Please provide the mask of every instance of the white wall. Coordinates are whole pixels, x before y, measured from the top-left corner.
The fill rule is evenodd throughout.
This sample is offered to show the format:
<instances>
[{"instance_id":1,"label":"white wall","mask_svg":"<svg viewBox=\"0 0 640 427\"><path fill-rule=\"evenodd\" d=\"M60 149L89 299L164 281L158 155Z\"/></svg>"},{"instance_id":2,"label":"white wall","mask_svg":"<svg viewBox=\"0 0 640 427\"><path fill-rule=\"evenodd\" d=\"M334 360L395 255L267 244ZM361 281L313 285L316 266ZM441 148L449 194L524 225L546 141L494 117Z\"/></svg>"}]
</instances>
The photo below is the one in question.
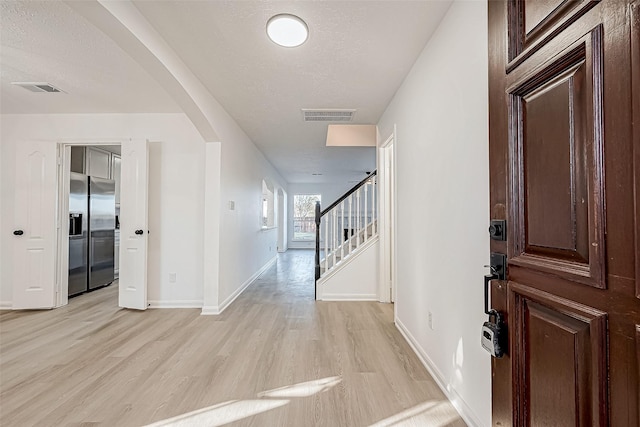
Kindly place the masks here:
<instances>
[{"instance_id":1,"label":"white wall","mask_svg":"<svg viewBox=\"0 0 640 427\"><path fill-rule=\"evenodd\" d=\"M241 129L227 115L221 115L215 127L222 140L221 171L220 267L219 286L219 305L222 310L232 297L247 284L254 274L277 255L277 228L262 230L262 179L273 184L276 194L280 188L287 192L287 183ZM235 210L230 210L229 201L234 201ZM224 119L226 126L220 124Z\"/></svg>"},{"instance_id":2,"label":"white wall","mask_svg":"<svg viewBox=\"0 0 640 427\"><path fill-rule=\"evenodd\" d=\"M261 230L262 182L263 178L287 192L286 183L243 132L231 122L223 122L225 142L221 144L221 153L216 163L206 163L205 143L185 114L69 114L65 115L2 115L2 166L2 220L0 228L6 236L13 228L12 212L15 148L22 140L49 140L53 144L59 141L83 141L91 142L146 138L150 140L149 237L148 298L152 306L203 306L203 285L213 287L209 290L221 305L243 288L256 273L276 255L277 229ZM203 280L204 263L214 262L204 259L204 234L205 166L220 169L220 194L213 197L219 199L220 213L219 232L220 242L217 276L205 284ZM0 302L11 302L11 258L3 255L0 279ZM10 239L2 239L2 254L10 254ZM177 281L169 284L169 274L175 272ZM228 209L230 200L235 201L235 210Z\"/></svg>"},{"instance_id":3,"label":"white wall","mask_svg":"<svg viewBox=\"0 0 640 427\"><path fill-rule=\"evenodd\" d=\"M204 144L202 138L184 114L67 114L63 115L4 115L0 117L2 141L0 147L2 165L1 188L2 211L0 229L3 236L9 236L13 227L13 216L14 185L16 146L23 142L33 140L45 140L55 144L60 141L85 141L89 143L108 140L137 139L148 139L150 143L149 168L149 215L148 298L150 303L175 304L197 306L202 303L203 287L202 229L203 219ZM10 239L1 238L2 253L0 283L0 302L12 301L11 279L12 275ZM169 272L176 272L176 283L169 283Z\"/></svg>"},{"instance_id":4,"label":"white wall","mask_svg":"<svg viewBox=\"0 0 640 427\"><path fill-rule=\"evenodd\" d=\"M470 424L489 426L491 406L490 357L480 346L480 329L485 317L483 313L483 265L489 262L488 211L488 155L487 6L485 1L458 1L453 4L379 122L380 137L386 140L397 123L396 148L397 204L397 280L396 323L414 345ZM433 331L428 326L428 311L433 313Z\"/></svg>"},{"instance_id":5,"label":"white wall","mask_svg":"<svg viewBox=\"0 0 640 427\"><path fill-rule=\"evenodd\" d=\"M288 206L287 210L288 214L288 247L294 249L311 248L315 248L315 241L293 241L293 234L294 230L293 223L293 205L294 195L299 194L321 194L321 206L323 210L358 183L320 183L314 184L308 183L306 184L292 183L289 186L289 193L287 198ZM364 179L363 175L360 179Z\"/></svg>"},{"instance_id":6,"label":"white wall","mask_svg":"<svg viewBox=\"0 0 640 427\"><path fill-rule=\"evenodd\" d=\"M357 252L350 256L341 264L317 281L317 292L319 300L328 301L378 301L378 291L380 244L377 236L360 247Z\"/></svg>"}]
</instances>

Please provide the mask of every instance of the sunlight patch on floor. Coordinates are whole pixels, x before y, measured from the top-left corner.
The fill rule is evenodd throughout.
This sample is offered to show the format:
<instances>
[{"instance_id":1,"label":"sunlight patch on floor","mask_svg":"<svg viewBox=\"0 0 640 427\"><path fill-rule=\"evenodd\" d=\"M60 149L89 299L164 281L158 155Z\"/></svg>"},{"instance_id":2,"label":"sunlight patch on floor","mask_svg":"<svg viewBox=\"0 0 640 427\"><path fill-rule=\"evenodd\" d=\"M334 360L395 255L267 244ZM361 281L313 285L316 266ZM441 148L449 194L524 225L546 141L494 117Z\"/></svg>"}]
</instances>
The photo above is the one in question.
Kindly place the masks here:
<instances>
[{"instance_id":1,"label":"sunlight patch on floor","mask_svg":"<svg viewBox=\"0 0 640 427\"><path fill-rule=\"evenodd\" d=\"M305 397L311 396L318 393L327 391L336 385L341 382L341 378L337 376L295 384L259 393L258 393L257 397L282 398Z\"/></svg>"},{"instance_id":2,"label":"sunlight patch on floor","mask_svg":"<svg viewBox=\"0 0 640 427\"><path fill-rule=\"evenodd\" d=\"M411 426L420 427L443 427L460 417L448 401L428 401L391 416L372 425L369 427L407 427Z\"/></svg>"},{"instance_id":3,"label":"sunlight patch on floor","mask_svg":"<svg viewBox=\"0 0 640 427\"><path fill-rule=\"evenodd\" d=\"M335 376L286 386L258 393L258 399L246 400L233 400L193 411L148 425L147 427L159 427L163 426L180 427L202 426L211 427L221 426L225 424L265 412L288 404L291 400L281 398L303 398L329 390L341 382L341 377Z\"/></svg>"},{"instance_id":4,"label":"sunlight patch on floor","mask_svg":"<svg viewBox=\"0 0 640 427\"><path fill-rule=\"evenodd\" d=\"M148 427L172 426L173 427L201 426L214 427L219 426L280 407L289 403L289 400L237 400L227 402L187 413L165 420L151 424Z\"/></svg>"}]
</instances>

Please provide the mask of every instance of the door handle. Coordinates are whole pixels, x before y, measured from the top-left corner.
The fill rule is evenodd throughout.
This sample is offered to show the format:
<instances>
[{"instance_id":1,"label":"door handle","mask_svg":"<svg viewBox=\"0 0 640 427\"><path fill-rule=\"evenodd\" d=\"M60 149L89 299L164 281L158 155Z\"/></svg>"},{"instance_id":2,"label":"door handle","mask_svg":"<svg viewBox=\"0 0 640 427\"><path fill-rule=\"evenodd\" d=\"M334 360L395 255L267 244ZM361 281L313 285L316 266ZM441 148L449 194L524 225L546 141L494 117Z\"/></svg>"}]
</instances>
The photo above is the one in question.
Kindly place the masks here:
<instances>
[{"instance_id":1,"label":"door handle","mask_svg":"<svg viewBox=\"0 0 640 427\"><path fill-rule=\"evenodd\" d=\"M504 355L508 346L508 333L506 324L504 323L502 313L493 309L489 309L489 287L490 281L495 279L502 280L506 280L506 255L498 253L491 253L491 258L490 265L484 266L490 268L490 274L484 275L484 307L485 313L489 315L489 320L483 324L481 334L481 344L493 357L500 358Z\"/></svg>"},{"instance_id":2,"label":"door handle","mask_svg":"<svg viewBox=\"0 0 640 427\"><path fill-rule=\"evenodd\" d=\"M506 255L492 252L490 258L490 265L484 266L490 268L491 273L484 276L484 308L486 314L491 314L492 310L489 309L489 301L488 294L489 284L491 280L506 280Z\"/></svg>"},{"instance_id":3,"label":"door handle","mask_svg":"<svg viewBox=\"0 0 640 427\"><path fill-rule=\"evenodd\" d=\"M484 308L485 314L493 314L490 312L494 310L489 310L489 301L488 292L489 284L491 280L497 279L500 277L495 273L493 271L493 267L492 269L492 273L484 276Z\"/></svg>"},{"instance_id":4,"label":"door handle","mask_svg":"<svg viewBox=\"0 0 640 427\"><path fill-rule=\"evenodd\" d=\"M141 235L145 232L143 230L139 229L140 230L136 230L135 233L137 235Z\"/></svg>"},{"instance_id":5,"label":"door handle","mask_svg":"<svg viewBox=\"0 0 640 427\"><path fill-rule=\"evenodd\" d=\"M13 234L17 236L20 236L24 234L23 230L16 230L12 232L14 233Z\"/></svg>"}]
</instances>

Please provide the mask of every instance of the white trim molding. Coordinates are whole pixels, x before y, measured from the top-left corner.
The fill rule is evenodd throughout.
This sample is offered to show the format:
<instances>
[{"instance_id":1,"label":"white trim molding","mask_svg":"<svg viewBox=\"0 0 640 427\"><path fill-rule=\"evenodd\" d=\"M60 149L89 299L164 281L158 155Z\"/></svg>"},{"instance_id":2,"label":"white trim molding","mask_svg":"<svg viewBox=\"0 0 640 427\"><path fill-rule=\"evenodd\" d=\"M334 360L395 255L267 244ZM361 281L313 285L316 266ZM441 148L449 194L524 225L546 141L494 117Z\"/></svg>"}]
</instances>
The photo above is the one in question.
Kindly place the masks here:
<instances>
[{"instance_id":1,"label":"white trim molding","mask_svg":"<svg viewBox=\"0 0 640 427\"><path fill-rule=\"evenodd\" d=\"M409 344L429 373L434 379L439 387L452 404L467 425L473 427L479 427L483 425L472 410L458 393L452 385L445 380L443 375L417 341L409 331L396 316L395 319L395 325Z\"/></svg>"},{"instance_id":2,"label":"white trim molding","mask_svg":"<svg viewBox=\"0 0 640 427\"><path fill-rule=\"evenodd\" d=\"M10 301L0 301L0 310L11 310L12 308L12 302Z\"/></svg>"},{"instance_id":3,"label":"white trim molding","mask_svg":"<svg viewBox=\"0 0 640 427\"><path fill-rule=\"evenodd\" d=\"M202 309L201 315L219 315L248 287L261 275L273 265L277 260L277 256L275 256L270 260L247 280L221 304L217 306L203 306Z\"/></svg>"},{"instance_id":4,"label":"white trim molding","mask_svg":"<svg viewBox=\"0 0 640 427\"><path fill-rule=\"evenodd\" d=\"M328 294L324 293L321 300L322 301L378 301L378 297L377 294Z\"/></svg>"},{"instance_id":5,"label":"white trim molding","mask_svg":"<svg viewBox=\"0 0 640 427\"><path fill-rule=\"evenodd\" d=\"M153 309L157 308L160 309L186 308L197 308L199 309L203 307L203 300L168 300L164 301L156 300L148 300L148 308Z\"/></svg>"}]
</instances>

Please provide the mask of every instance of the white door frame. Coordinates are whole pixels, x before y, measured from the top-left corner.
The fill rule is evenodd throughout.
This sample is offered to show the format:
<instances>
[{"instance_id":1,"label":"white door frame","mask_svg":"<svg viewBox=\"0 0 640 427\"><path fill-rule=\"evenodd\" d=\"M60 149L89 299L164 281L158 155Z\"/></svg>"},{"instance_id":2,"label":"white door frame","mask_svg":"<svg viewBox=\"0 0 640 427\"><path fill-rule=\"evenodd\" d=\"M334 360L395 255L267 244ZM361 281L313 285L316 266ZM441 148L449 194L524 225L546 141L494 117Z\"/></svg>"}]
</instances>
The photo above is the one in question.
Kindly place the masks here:
<instances>
[{"instance_id":1,"label":"white door frame","mask_svg":"<svg viewBox=\"0 0 640 427\"><path fill-rule=\"evenodd\" d=\"M380 256L379 297L381 302L394 302L397 289L396 234L396 214L397 210L396 193L396 130L394 125L393 133L378 147L379 207Z\"/></svg>"},{"instance_id":2,"label":"white door frame","mask_svg":"<svg viewBox=\"0 0 640 427\"><path fill-rule=\"evenodd\" d=\"M71 146L78 146L123 145L127 141L122 139L110 140L102 140L98 141L84 140L58 141L58 148L61 158L62 167L59 169L57 186L58 190L57 198L58 212L58 240L56 246L56 252L57 278L56 282L57 290L57 296L56 307L64 306L68 304L68 274L69 262L68 255L69 249L68 245L69 235L68 225L65 222L69 214L69 191L71 156ZM121 191L127 191L125 187Z\"/></svg>"}]
</instances>

